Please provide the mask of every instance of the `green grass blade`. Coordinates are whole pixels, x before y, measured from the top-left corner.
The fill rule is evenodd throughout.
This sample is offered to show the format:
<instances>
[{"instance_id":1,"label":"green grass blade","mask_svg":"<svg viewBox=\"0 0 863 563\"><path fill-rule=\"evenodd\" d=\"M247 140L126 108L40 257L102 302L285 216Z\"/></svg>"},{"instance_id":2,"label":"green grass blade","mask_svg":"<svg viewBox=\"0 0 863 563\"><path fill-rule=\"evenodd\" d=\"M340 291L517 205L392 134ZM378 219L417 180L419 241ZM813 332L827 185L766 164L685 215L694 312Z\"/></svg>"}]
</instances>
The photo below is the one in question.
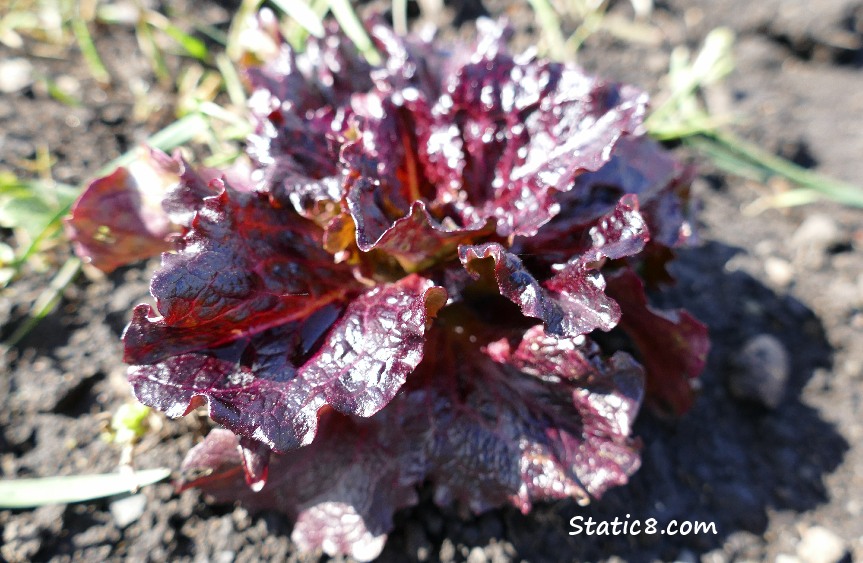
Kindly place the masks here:
<instances>
[{"instance_id":1,"label":"green grass blade","mask_svg":"<svg viewBox=\"0 0 863 563\"><path fill-rule=\"evenodd\" d=\"M382 60L380 55L375 48L360 19L348 0L329 0L330 10L344 33L353 43L370 64L375 65L381 64Z\"/></svg>"},{"instance_id":2,"label":"green grass blade","mask_svg":"<svg viewBox=\"0 0 863 563\"><path fill-rule=\"evenodd\" d=\"M408 32L408 0L393 0L392 5L392 14L394 31L400 35L406 35Z\"/></svg>"},{"instance_id":3,"label":"green grass blade","mask_svg":"<svg viewBox=\"0 0 863 563\"><path fill-rule=\"evenodd\" d=\"M38 479L17 479L0 481L0 508L11 509L31 508L48 505L82 502L135 491L141 487L159 482L170 476L170 468L150 469L127 474L123 473L42 478Z\"/></svg>"},{"instance_id":4,"label":"green grass blade","mask_svg":"<svg viewBox=\"0 0 863 563\"><path fill-rule=\"evenodd\" d=\"M233 105L242 108L246 107L247 100L244 88L238 72L228 56L224 53L218 53L215 58L215 62L222 79L226 91Z\"/></svg>"},{"instance_id":5,"label":"green grass blade","mask_svg":"<svg viewBox=\"0 0 863 563\"><path fill-rule=\"evenodd\" d=\"M164 15L154 10L144 10L141 18L155 28L161 30L183 48L187 55L204 62L208 61L209 55L208 48L204 42L187 33L172 23L170 19Z\"/></svg>"},{"instance_id":6,"label":"green grass blade","mask_svg":"<svg viewBox=\"0 0 863 563\"><path fill-rule=\"evenodd\" d=\"M51 313L60 301L62 292L74 279L80 271L82 264L81 260L75 256L67 260L49 284L36 299L28 317L3 344L12 347L19 343L35 326Z\"/></svg>"},{"instance_id":7,"label":"green grass blade","mask_svg":"<svg viewBox=\"0 0 863 563\"><path fill-rule=\"evenodd\" d=\"M70 107L80 107L84 105L81 100L63 90L55 81L48 77L44 77L44 83L47 91L50 96L61 103Z\"/></svg>"},{"instance_id":8,"label":"green grass blade","mask_svg":"<svg viewBox=\"0 0 863 563\"><path fill-rule=\"evenodd\" d=\"M171 84L171 75L161 49L158 44L152 30L151 25L146 19L141 19L136 26L136 31L139 47L148 60L153 71L157 79L163 84Z\"/></svg>"},{"instance_id":9,"label":"green grass blade","mask_svg":"<svg viewBox=\"0 0 863 563\"><path fill-rule=\"evenodd\" d=\"M199 113L191 113L167 126L147 139L144 144L167 152L190 141L195 137L207 131L207 119ZM96 176L101 176L110 173L116 168L130 163L136 158L138 149L135 148L114 159L102 167L96 172Z\"/></svg>"},{"instance_id":10,"label":"green grass blade","mask_svg":"<svg viewBox=\"0 0 863 563\"><path fill-rule=\"evenodd\" d=\"M85 61L95 79L102 84L106 84L110 83L110 75L101 58L96 48L86 23L80 16L74 16L71 20L71 27Z\"/></svg>"},{"instance_id":11,"label":"green grass blade","mask_svg":"<svg viewBox=\"0 0 863 563\"><path fill-rule=\"evenodd\" d=\"M209 50L204 42L186 33L171 23L167 23L162 29L165 33L180 45L189 56L204 62L208 61Z\"/></svg>"},{"instance_id":12,"label":"green grass blade","mask_svg":"<svg viewBox=\"0 0 863 563\"><path fill-rule=\"evenodd\" d=\"M23 265L39 248L44 240L46 240L59 226L60 221L68 212L75 198L61 206L44 224L40 231L34 235L27 248L15 261L14 266L17 272Z\"/></svg>"},{"instance_id":13,"label":"green grass blade","mask_svg":"<svg viewBox=\"0 0 863 563\"><path fill-rule=\"evenodd\" d=\"M814 172L767 151L752 143L727 132L716 131L685 142L709 156L713 154L721 154L720 160L712 159L718 166L733 174L740 174L734 167L742 163L748 172L760 173L762 177L759 181L763 182L774 176L782 177L802 188L815 192L828 199L847 205L863 208L863 188Z\"/></svg>"},{"instance_id":14,"label":"green grass blade","mask_svg":"<svg viewBox=\"0 0 863 563\"><path fill-rule=\"evenodd\" d=\"M795 207L809 204L823 198L818 192L803 188L799 188L767 197L762 204L763 207Z\"/></svg>"},{"instance_id":15,"label":"green grass blade","mask_svg":"<svg viewBox=\"0 0 863 563\"><path fill-rule=\"evenodd\" d=\"M544 38L547 43L549 49L549 53L552 58L559 61L566 60L567 54L566 40L564 38L562 33L560 17L548 0L529 0L529 3L536 14L538 20L543 31Z\"/></svg>"},{"instance_id":16,"label":"green grass blade","mask_svg":"<svg viewBox=\"0 0 863 563\"><path fill-rule=\"evenodd\" d=\"M318 14L303 0L271 0L273 4L288 16L294 20L310 34L316 37L323 37L325 33L322 20Z\"/></svg>"},{"instance_id":17,"label":"green grass blade","mask_svg":"<svg viewBox=\"0 0 863 563\"><path fill-rule=\"evenodd\" d=\"M286 31L286 38L289 44L298 52L303 52L305 51L309 33L307 29L301 25L296 25ZM308 5L309 9L312 10L318 19L323 22L329 10L329 0L309 0Z\"/></svg>"},{"instance_id":18,"label":"green grass blade","mask_svg":"<svg viewBox=\"0 0 863 563\"><path fill-rule=\"evenodd\" d=\"M264 0L243 0L235 13L231 23L227 38L226 51L229 57L233 60L237 60L242 54L242 47L240 40L243 31L248 22L249 18L253 17Z\"/></svg>"},{"instance_id":19,"label":"green grass blade","mask_svg":"<svg viewBox=\"0 0 863 563\"><path fill-rule=\"evenodd\" d=\"M717 143L706 137L699 135L683 138L681 142L690 147L721 170L758 183L764 183L770 178L766 170L736 153L727 149L724 145Z\"/></svg>"},{"instance_id":20,"label":"green grass blade","mask_svg":"<svg viewBox=\"0 0 863 563\"><path fill-rule=\"evenodd\" d=\"M194 25L195 29L203 35L207 37L214 42L223 47L227 47L228 34L213 25L203 22L199 22Z\"/></svg>"}]
</instances>

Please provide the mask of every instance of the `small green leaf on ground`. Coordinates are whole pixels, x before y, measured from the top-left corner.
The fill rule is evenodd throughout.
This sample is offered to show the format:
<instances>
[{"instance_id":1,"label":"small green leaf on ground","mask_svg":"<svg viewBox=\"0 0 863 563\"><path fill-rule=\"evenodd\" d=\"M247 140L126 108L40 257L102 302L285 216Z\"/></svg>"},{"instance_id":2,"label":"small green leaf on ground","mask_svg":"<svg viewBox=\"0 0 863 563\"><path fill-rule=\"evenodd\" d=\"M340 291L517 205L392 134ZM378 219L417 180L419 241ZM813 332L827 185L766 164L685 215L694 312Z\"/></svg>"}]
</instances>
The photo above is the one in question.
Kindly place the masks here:
<instances>
[{"instance_id":1,"label":"small green leaf on ground","mask_svg":"<svg viewBox=\"0 0 863 563\"><path fill-rule=\"evenodd\" d=\"M148 428L147 419L151 411L150 408L140 403L126 403L119 408L112 418L111 425L111 429L113 433L113 441L117 443L128 444L136 441L145 434Z\"/></svg>"}]
</instances>

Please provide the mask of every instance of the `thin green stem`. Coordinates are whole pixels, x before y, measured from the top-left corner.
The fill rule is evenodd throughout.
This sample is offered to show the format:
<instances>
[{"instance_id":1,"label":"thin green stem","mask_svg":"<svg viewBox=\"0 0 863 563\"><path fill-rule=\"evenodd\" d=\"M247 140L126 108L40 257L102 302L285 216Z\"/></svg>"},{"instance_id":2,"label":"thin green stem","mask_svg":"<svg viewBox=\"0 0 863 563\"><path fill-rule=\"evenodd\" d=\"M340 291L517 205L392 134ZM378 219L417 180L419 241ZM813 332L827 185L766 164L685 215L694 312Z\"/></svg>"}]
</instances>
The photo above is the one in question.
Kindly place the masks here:
<instances>
[{"instance_id":1,"label":"thin green stem","mask_svg":"<svg viewBox=\"0 0 863 563\"><path fill-rule=\"evenodd\" d=\"M381 56L375 48L362 23L359 17L351 5L349 0L329 0L330 10L341 28L348 37L354 44L360 52L371 65L380 65L382 61Z\"/></svg>"},{"instance_id":2,"label":"thin green stem","mask_svg":"<svg viewBox=\"0 0 863 563\"><path fill-rule=\"evenodd\" d=\"M562 33L560 17L554 8L548 0L529 0L530 5L536 14L544 34L544 38L547 43L550 56L559 61L566 60L567 56L567 45Z\"/></svg>"},{"instance_id":3,"label":"thin green stem","mask_svg":"<svg viewBox=\"0 0 863 563\"><path fill-rule=\"evenodd\" d=\"M77 14L71 18L71 27L83 57L93 76L97 81L103 84L110 84L110 75L99 54L96 48L86 22Z\"/></svg>"}]
</instances>

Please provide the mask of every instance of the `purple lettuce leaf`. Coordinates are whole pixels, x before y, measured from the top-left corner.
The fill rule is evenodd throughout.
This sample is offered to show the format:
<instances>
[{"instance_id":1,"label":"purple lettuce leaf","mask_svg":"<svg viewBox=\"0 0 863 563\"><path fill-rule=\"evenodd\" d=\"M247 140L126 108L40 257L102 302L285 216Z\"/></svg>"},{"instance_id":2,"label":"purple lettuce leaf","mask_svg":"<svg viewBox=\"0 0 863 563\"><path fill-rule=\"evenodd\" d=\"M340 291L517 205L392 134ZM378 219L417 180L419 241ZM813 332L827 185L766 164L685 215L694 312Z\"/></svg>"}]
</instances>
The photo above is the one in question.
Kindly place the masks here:
<instances>
[{"instance_id":1,"label":"purple lettuce leaf","mask_svg":"<svg viewBox=\"0 0 863 563\"><path fill-rule=\"evenodd\" d=\"M565 264L556 267L556 274L541 284L525 266L521 259L498 243L487 243L459 247L459 257L466 268L476 277L493 275L501 294L520 307L525 315L543 320L548 333L560 336L577 336L598 329L608 331L618 324L620 311L616 303L605 294L605 282L597 270L605 258L617 259L641 252L649 236L644 221L638 211L637 199L633 196L625 196L613 211L599 220L589 231L592 243L591 247ZM490 258L494 265L486 263Z\"/></svg>"},{"instance_id":2,"label":"purple lettuce leaf","mask_svg":"<svg viewBox=\"0 0 863 563\"><path fill-rule=\"evenodd\" d=\"M678 416L689 410L694 403L696 379L705 367L710 346L707 327L684 310L660 310L650 306L645 295L644 284L635 272L628 268L623 268L608 276L608 294L616 300L622 311L620 326L634 343L647 373L646 394L652 405L662 411Z\"/></svg>"},{"instance_id":3,"label":"purple lettuce leaf","mask_svg":"<svg viewBox=\"0 0 863 563\"><path fill-rule=\"evenodd\" d=\"M269 481L259 493L245 485L238 439L229 430L213 429L205 440L187 453L182 469L188 480L184 487L198 486L221 502L238 501L253 510L273 509L284 512L296 522L290 539L304 552L322 550L330 556L345 554L359 561L371 561L379 554L393 525L393 512L417 503L416 480L407 477L412 471L404 464L412 461L400 428L352 419L331 412L321 416L318 436L314 443L283 456L275 456L271 463ZM205 475L195 479L196 473Z\"/></svg>"},{"instance_id":4,"label":"purple lettuce leaf","mask_svg":"<svg viewBox=\"0 0 863 563\"><path fill-rule=\"evenodd\" d=\"M298 56L285 44L281 45L278 56L264 64L245 68L244 73L252 91L250 109L256 131L247 140L248 152L260 171L255 179L260 191L267 192L284 205L291 205L304 216L314 219L320 214L329 211L326 204L339 201L342 196L342 179L338 156L349 126L351 94L355 91L365 91L372 87L368 66L352 46L330 29L324 39L310 38L306 52ZM327 220L318 220L322 227Z\"/></svg>"},{"instance_id":5,"label":"purple lettuce leaf","mask_svg":"<svg viewBox=\"0 0 863 563\"><path fill-rule=\"evenodd\" d=\"M624 194L637 195L641 210L651 235L651 244L672 247L689 241L694 234L691 222L692 204L689 197L689 184L693 170L682 165L653 140L640 136L625 136L616 144L608 162L595 172L587 172L578 176L570 190L555 195L554 203L561 211L532 237L519 237L515 244L519 251L527 253L542 253L543 258L551 263L566 259L584 248L584 234L598 218L610 212Z\"/></svg>"},{"instance_id":6,"label":"purple lettuce leaf","mask_svg":"<svg viewBox=\"0 0 863 563\"><path fill-rule=\"evenodd\" d=\"M156 255L171 248L170 237L181 229L162 208L162 199L180 180L179 171L172 160L164 154L154 151L145 153L133 165L119 168L112 173L91 182L75 202L65 223L66 232L72 242L76 254L104 272L110 272L121 266Z\"/></svg>"},{"instance_id":7,"label":"purple lettuce leaf","mask_svg":"<svg viewBox=\"0 0 863 563\"><path fill-rule=\"evenodd\" d=\"M478 352L475 346L483 341L482 328L468 321L457 323L436 348L449 351L435 356L419 367L417 378L426 377L425 386L406 396L408 413L423 409L439 428L431 449L429 476L435 487L435 501L442 505L456 504L477 513L509 502L527 514L535 501L573 497L584 503L603 494L610 487L624 483L639 464L637 445L629 436L642 396L643 375L640 367L623 352L604 361L597 346L584 337L554 338L537 326L527 330L520 339L504 338L489 341Z\"/></svg>"},{"instance_id":8,"label":"purple lettuce leaf","mask_svg":"<svg viewBox=\"0 0 863 563\"><path fill-rule=\"evenodd\" d=\"M217 194L220 188L211 181L228 178L233 186L248 190L248 172L237 165L223 172L201 167L194 170L177 151L172 157L154 148L142 147L136 160L89 184L78 198L65 222L67 232L78 255L103 271L109 272L120 266L157 255L176 247L170 240L189 228L204 199Z\"/></svg>"},{"instance_id":9,"label":"purple lettuce leaf","mask_svg":"<svg viewBox=\"0 0 863 563\"><path fill-rule=\"evenodd\" d=\"M459 245L468 244L486 237L494 233L494 224L490 221L483 226L463 228L444 226L431 215L423 202L419 201L412 205L409 214L395 221L375 242L363 244L358 240L358 247L364 251L379 250L396 259L406 272L420 271L450 257L456 257Z\"/></svg>"},{"instance_id":10,"label":"purple lettuce leaf","mask_svg":"<svg viewBox=\"0 0 863 563\"><path fill-rule=\"evenodd\" d=\"M299 117L291 111L276 108L259 120L254 134L249 137L247 144L248 153L258 168L256 179L256 189L269 194L282 205L291 206L302 215L313 220L328 210L327 204L342 197L342 182L337 159L331 156L340 146L341 132L333 129L340 116L329 108L323 108L304 118Z\"/></svg>"},{"instance_id":11,"label":"purple lettuce leaf","mask_svg":"<svg viewBox=\"0 0 863 563\"><path fill-rule=\"evenodd\" d=\"M346 208L356 226L356 240L361 250L368 251L396 220L407 215L410 211L411 202L422 200L421 178L417 170L410 130L403 120L402 110L390 99L377 92L362 96L356 96L353 105L356 111L354 121L360 133L359 138L343 147L340 157L346 171L344 186Z\"/></svg>"},{"instance_id":12,"label":"purple lettuce leaf","mask_svg":"<svg viewBox=\"0 0 863 563\"><path fill-rule=\"evenodd\" d=\"M296 54L282 36L277 22L261 17L255 22L260 32L276 44L276 52L264 61L256 60L257 56L243 56L243 73L252 91L267 91L272 98L300 115L324 107L341 107L347 105L353 93L368 91L373 85L370 66L351 41L345 40L337 25L331 21L326 22L324 37L308 37L304 53Z\"/></svg>"},{"instance_id":13,"label":"purple lettuce leaf","mask_svg":"<svg viewBox=\"0 0 863 563\"><path fill-rule=\"evenodd\" d=\"M236 191L224 185L220 194L206 199L194 219L191 230L181 240L179 253L163 255L161 268L155 273L151 283L151 293L156 298L158 314L145 304L137 308L124 336L126 361L133 364L150 363L169 356L209 346L215 346L308 316L329 304L340 303L361 290L348 268L333 263L333 257L321 247L322 230L291 211L272 206L265 195Z\"/></svg>"},{"instance_id":14,"label":"purple lettuce leaf","mask_svg":"<svg viewBox=\"0 0 863 563\"><path fill-rule=\"evenodd\" d=\"M426 325L446 301L444 290L417 276L410 276L392 284L379 286L353 300L341 314L335 307L325 307L301 321L290 322L253 335L236 339L229 343L174 355L158 362L130 366L128 375L136 396L141 402L164 412L171 417L183 416L207 400L210 418L240 435L282 452L310 443L316 434L318 410L327 405L340 412L370 417L390 401L423 357Z\"/></svg>"},{"instance_id":15,"label":"purple lettuce leaf","mask_svg":"<svg viewBox=\"0 0 863 563\"><path fill-rule=\"evenodd\" d=\"M555 339L534 326L519 339L492 340L479 349L472 341L483 328L466 322L461 331L438 331L430 337L439 353L425 359L406 387L384 410L366 420L329 413L321 417L319 435L313 444L271 459L270 479L259 494L250 490L243 480L237 440L216 429L184 461L185 486L197 486L221 501L239 500L252 510L279 509L297 519L292 538L303 550L322 549L331 556L342 552L366 560L376 557L391 526L394 510L417 503L416 486L429 480L433 485L435 501L446 506L456 501L463 509L478 512L510 502L526 513L535 501L574 497L584 502L625 481L638 466L637 443L628 437L641 400L643 378L640 367L622 352L604 361L595 345L585 339Z\"/></svg>"},{"instance_id":16,"label":"purple lettuce leaf","mask_svg":"<svg viewBox=\"0 0 863 563\"><path fill-rule=\"evenodd\" d=\"M531 235L560 210L554 203L554 193L570 190L574 179L586 171L595 171L608 161L613 148L621 136L638 132L646 110L646 95L631 87L608 84L590 77L578 69L528 58L516 58L507 53L504 43L505 29L492 26L478 41L468 62L455 68L449 76L444 77L445 92L433 107L434 119L428 130L419 133L423 142L433 147L447 144L446 153L433 150L424 151L434 158L425 165L436 182L450 188L452 198L465 224L496 218L500 235Z\"/></svg>"},{"instance_id":17,"label":"purple lettuce leaf","mask_svg":"<svg viewBox=\"0 0 863 563\"><path fill-rule=\"evenodd\" d=\"M573 67L510 55L505 48L506 28L487 24L471 56L443 58L429 43L400 41L376 25L375 39L392 57L385 68L372 71L374 85L358 81L350 95L326 96L315 73L328 73L325 62L312 62L312 77L299 72L296 57L288 51L266 67L249 70L250 81L258 90L252 100L258 125L249 150L264 172L260 186L286 205L289 200L305 215L322 200L337 203L346 196L361 247L373 245L396 220L407 215L413 202L423 201L438 221L448 218L457 226L477 228L494 219L499 236L532 235L560 211L555 195L570 190L578 176L600 169L610 158L620 138L639 133L646 109L646 96L634 88L601 82ZM348 178L340 192L338 178ZM432 85L432 73L438 73L436 87Z\"/></svg>"},{"instance_id":18,"label":"purple lettuce leaf","mask_svg":"<svg viewBox=\"0 0 863 563\"><path fill-rule=\"evenodd\" d=\"M354 98L354 119L362 136L343 147L340 157L346 171L344 186L346 211L354 225L356 248L365 253L375 250L394 258L406 272L419 271L448 257L455 257L458 245L486 238L494 232L493 221L460 227L451 218L437 219L445 213L434 199L434 187L428 182L417 154L417 140L408 120L409 112L421 112L419 98L408 101L399 96L381 99L381 93L373 92L367 95Z\"/></svg>"},{"instance_id":19,"label":"purple lettuce leaf","mask_svg":"<svg viewBox=\"0 0 863 563\"><path fill-rule=\"evenodd\" d=\"M367 23L371 38L378 49L384 56L384 66L373 71L372 78L379 89L397 91L411 89L415 89L427 99L436 99L441 93L442 84L440 79L459 57L459 52L445 51L441 45L433 42L430 37L412 36L400 36L379 17L373 17Z\"/></svg>"},{"instance_id":20,"label":"purple lettuce leaf","mask_svg":"<svg viewBox=\"0 0 863 563\"><path fill-rule=\"evenodd\" d=\"M248 191L250 184L248 171L236 166L224 171L201 167L194 168L182 157L178 150L170 159L154 150L150 152L158 157L175 171L178 177L178 182L169 189L162 199L162 208L171 221L187 229L191 228L195 215L200 208L205 198L217 195L220 190L220 183L213 180L224 180L231 184L234 188Z\"/></svg>"}]
</instances>

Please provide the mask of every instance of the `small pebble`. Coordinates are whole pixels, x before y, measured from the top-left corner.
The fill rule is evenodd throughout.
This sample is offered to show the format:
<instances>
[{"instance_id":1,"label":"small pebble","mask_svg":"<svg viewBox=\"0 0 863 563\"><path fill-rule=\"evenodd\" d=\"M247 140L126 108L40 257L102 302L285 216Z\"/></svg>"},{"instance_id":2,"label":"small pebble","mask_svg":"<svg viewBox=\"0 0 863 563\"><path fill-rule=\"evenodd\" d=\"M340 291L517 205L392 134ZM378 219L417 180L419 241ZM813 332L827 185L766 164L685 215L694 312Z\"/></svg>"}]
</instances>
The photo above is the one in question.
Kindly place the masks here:
<instances>
[{"instance_id":1,"label":"small pebble","mask_svg":"<svg viewBox=\"0 0 863 563\"><path fill-rule=\"evenodd\" d=\"M762 334L747 340L736 361L737 367L730 375L729 386L732 393L738 399L757 402L769 408L775 408L779 406L785 394L790 368L788 353L784 346L775 336Z\"/></svg>"},{"instance_id":2,"label":"small pebble","mask_svg":"<svg viewBox=\"0 0 863 563\"><path fill-rule=\"evenodd\" d=\"M0 61L0 92L9 94L17 92L24 89L33 83L33 65L26 59L20 58L11 58L4 61Z\"/></svg>"},{"instance_id":3,"label":"small pebble","mask_svg":"<svg viewBox=\"0 0 863 563\"><path fill-rule=\"evenodd\" d=\"M439 558L441 562L446 562L454 560L456 553L455 547L451 540L447 538L442 542L439 554Z\"/></svg>"},{"instance_id":4,"label":"small pebble","mask_svg":"<svg viewBox=\"0 0 863 563\"><path fill-rule=\"evenodd\" d=\"M844 236L837 222L829 216L824 214L814 214L805 219L790 239L791 245L794 249L794 261L798 269L821 268L826 265L830 249L845 242Z\"/></svg>"},{"instance_id":5,"label":"small pebble","mask_svg":"<svg viewBox=\"0 0 863 563\"><path fill-rule=\"evenodd\" d=\"M847 552L847 547L843 539L830 530L820 526L813 526L804 531L797 549L797 554L803 563L837 563L845 557Z\"/></svg>"},{"instance_id":6,"label":"small pebble","mask_svg":"<svg viewBox=\"0 0 863 563\"><path fill-rule=\"evenodd\" d=\"M764 269L768 279L774 284L782 288L786 287L793 281L794 273L792 266L789 262L781 258L771 256L765 259L764 265Z\"/></svg>"},{"instance_id":7,"label":"small pebble","mask_svg":"<svg viewBox=\"0 0 863 563\"><path fill-rule=\"evenodd\" d=\"M797 250L799 257L811 260L818 254L823 254L832 247L847 242L840 226L832 217L819 213L809 215L791 236L791 243Z\"/></svg>"},{"instance_id":8,"label":"small pebble","mask_svg":"<svg viewBox=\"0 0 863 563\"><path fill-rule=\"evenodd\" d=\"M811 215L805 219L792 236L791 241L792 245L799 248L803 248L807 247L821 250L825 250L834 245L841 243L843 235L840 228L835 220L827 215L818 213Z\"/></svg>"},{"instance_id":9,"label":"small pebble","mask_svg":"<svg viewBox=\"0 0 863 563\"><path fill-rule=\"evenodd\" d=\"M58 88L67 95L75 96L80 95L81 85L78 79L70 75L61 75L56 78L55 82Z\"/></svg>"},{"instance_id":10,"label":"small pebble","mask_svg":"<svg viewBox=\"0 0 863 563\"><path fill-rule=\"evenodd\" d=\"M147 500L144 494L136 494L111 502L109 508L115 523L118 528L124 528L136 521L142 516L145 511Z\"/></svg>"},{"instance_id":11,"label":"small pebble","mask_svg":"<svg viewBox=\"0 0 863 563\"><path fill-rule=\"evenodd\" d=\"M487 558L485 553L482 548L477 546L477 547L472 548L467 558L467 563L487 563Z\"/></svg>"}]
</instances>

